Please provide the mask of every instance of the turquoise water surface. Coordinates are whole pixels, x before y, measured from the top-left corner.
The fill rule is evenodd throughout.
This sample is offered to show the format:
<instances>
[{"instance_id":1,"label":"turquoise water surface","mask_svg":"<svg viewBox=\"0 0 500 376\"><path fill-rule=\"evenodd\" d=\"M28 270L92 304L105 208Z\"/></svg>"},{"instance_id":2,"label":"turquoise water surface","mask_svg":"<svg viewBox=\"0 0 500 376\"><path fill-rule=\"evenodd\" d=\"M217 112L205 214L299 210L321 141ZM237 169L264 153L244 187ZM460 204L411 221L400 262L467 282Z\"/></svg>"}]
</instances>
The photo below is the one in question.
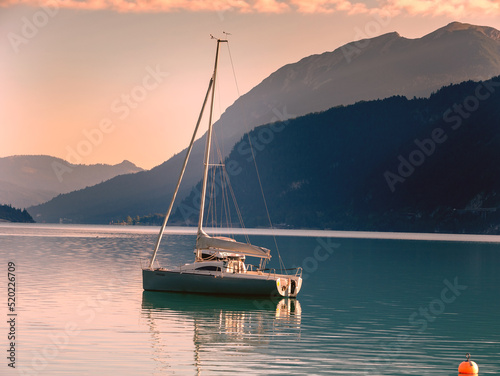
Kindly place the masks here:
<instances>
[{"instance_id":1,"label":"turquoise water surface","mask_svg":"<svg viewBox=\"0 0 500 376\"><path fill-rule=\"evenodd\" d=\"M351 238L355 235L327 232L283 232L275 238L286 267L299 266L303 268L304 284L297 300L237 298L142 292L141 263L145 264L154 245L157 229L145 227L30 225L2 224L0 228L0 260L5 278L4 301L7 302L7 271L9 262L15 263L16 301L15 370L4 356L0 369L2 375L292 375L458 375L457 367L469 351L480 368L480 375L500 375L500 237L447 237L446 241L436 240ZM162 266L192 262L195 237L191 230L172 229L161 245L159 261ZM279 267L273 236L253 234L250 241L273 250L272 267ZM7 305L2 303L2 353L9 351Z\"/></svg>"}]
</instances>

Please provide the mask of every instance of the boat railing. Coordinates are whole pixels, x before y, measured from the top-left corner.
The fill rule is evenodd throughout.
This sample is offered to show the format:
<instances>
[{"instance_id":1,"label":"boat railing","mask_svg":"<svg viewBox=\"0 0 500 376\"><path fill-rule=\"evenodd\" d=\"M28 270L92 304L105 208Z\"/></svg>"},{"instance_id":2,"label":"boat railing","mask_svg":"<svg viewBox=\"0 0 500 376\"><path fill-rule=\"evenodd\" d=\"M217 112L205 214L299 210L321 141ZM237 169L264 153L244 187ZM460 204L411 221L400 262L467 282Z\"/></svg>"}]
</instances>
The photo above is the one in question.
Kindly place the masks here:
<instances>
[{"instance_id":1,"label":"boat railing","mask_svg":"<svg viewBox=\"0 0 500 376\"><path fill-rule=\"evenodd\" d=\"M247 271L256 272L266 273L270 276L276 276L276 270L275 268L267 269L261 269L258 267L254 265L250 264L246 264L247 270ZM294 268L282 269L281 272L285 271L285 273L288 271L295 271L292 275L302 278L303 271L303 267L298 267Z\"/></svg>"},{"instance_id":2,"label":"boat railing","mask_svg":"<svg viewBox=\"0 0 500 376\"><path fill-rule=\"evenodd\" d=\"M141 259L140 261L141 267L141 269L149 269L149 260L146 260L146 266L144 266L143 262L145 261ZM154 263L153 266L153 270L158 269L162 269L160 264L158 260L155 259ZM156 264L156 268L154 265L154 264Z\"/></svg>"},{"instance_id":3,"label":"boat railing","mask_svg":"<svg viewBox=\"0 0 500 376\"><path fill-rule=\"evenodd\" d=\"M303 268L301 267L296 267L298 268L294 268L296 269L295 276L302 278Z\"/></svg>"},{"instance_id":4,"label":"boat railing","mask_svg":"<svg viewBox=\"0 0 500 376\"><path fill-rule=\"evenodd\" d=\"M256 272L262 271L262 269L261 269L257 266L250 264L246 264L246 267L247 271Z\"/></svg>"},{"instance_id":5,"label":"boat railing","mask_svg":"<svg viewBox=\"0 0 500 376\"><path fill-rule=\"evenodd\" d=\"M285 274L288 274L288 271L295 271L295 273L290 273L290 275L293 275L297 277L302 277L302 271L303 271L302 267L297 267L293 268L289 268L283 269L280 271L285 271Z\"/></svg>"},{"instance_id":6,"label":"boat railing","mask_svg":"<svg viewBox=\"0 0 500 376\"><path fill-rule=\"evenodd\" d=\"M269 268L269 272L268 276L271 277L272 274L275 279L276 277L276 269L274 268L270 269Z\"/></svg>"}]
</instances>

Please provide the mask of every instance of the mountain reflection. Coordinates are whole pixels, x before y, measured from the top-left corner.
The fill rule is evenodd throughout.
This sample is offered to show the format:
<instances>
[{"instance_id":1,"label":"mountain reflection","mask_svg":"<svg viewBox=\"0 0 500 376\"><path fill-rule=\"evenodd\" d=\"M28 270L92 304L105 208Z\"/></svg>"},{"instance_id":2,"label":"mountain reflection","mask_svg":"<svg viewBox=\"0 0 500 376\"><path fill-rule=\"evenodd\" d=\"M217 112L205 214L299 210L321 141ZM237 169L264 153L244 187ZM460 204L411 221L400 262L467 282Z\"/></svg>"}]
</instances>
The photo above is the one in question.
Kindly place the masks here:
<instances>
[{"instance_id":1,"label":"mountain reflection","mask_svg":"<svg viewBox=\"0 0 500 376\"><path fill-rule=\"evenodd\" d=\"M258 299L171 293L161 293L144 291L142 298L142 318L146 320L151 336L152 358L156 361L156 372L192 374L201 374L202 369L208 372L231 366L231 359L236 359L250 352L265 353L272 345L273 340L278 337L282 340L288 337L292 341L299 340L301 329L301 306L297 299Z\"/></svg>"}]
</instances>

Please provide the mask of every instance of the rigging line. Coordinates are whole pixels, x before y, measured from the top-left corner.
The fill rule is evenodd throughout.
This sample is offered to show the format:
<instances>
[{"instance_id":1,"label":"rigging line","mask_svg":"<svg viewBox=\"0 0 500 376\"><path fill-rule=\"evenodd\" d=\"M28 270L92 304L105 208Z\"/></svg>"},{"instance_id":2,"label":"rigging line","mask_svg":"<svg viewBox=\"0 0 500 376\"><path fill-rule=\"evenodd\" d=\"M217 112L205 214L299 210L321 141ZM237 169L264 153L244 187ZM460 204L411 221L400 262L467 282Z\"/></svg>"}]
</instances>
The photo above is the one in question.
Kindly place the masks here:
<instances>
[{"instance_id":1,"label":"rigging line","mask_svg":"<svg viewBox=\"0 0 500 376\"><path fill-rule=\"evenodd\" d=\"M221 193L221 199L222 203L221 208L221 228L223 225L223 221L225 217L225 224L227 228L232 228L230 217L229 199L227 194L227 190L224 183L224 177L222 173L222 168L219 168L218 171L219 174L218 179L220 181Z\"/></svg>"},{"instance_id":2,"label":"rigging line","mask_svg":"<svg viewBox=\"0 0 500 376\"><path fill-rule=\"evenodd\" d=\"M232 228L233 227L231 221L231 213L229 200L229 196L227 192L226 184L225 183L225 179L222 168L220 169L219 170L219 175L221 187L221 194L223 202L223 204L221 210L221 226L223 221L222 220L223 216L225 216L226 223L226 227L228 228Z\"/></svg>"},{"instance_id":3,"label":"rigging line","mask_svg":"<svg viewBox=\"0 0 500 376\"><path fill-rule=\"evenodd\" d=\"M213 227L218 228L219 226L219 216L217 208L218 208L219 204L218 205L217 188L217 180L216 182L217 176L217 168L212 168L212 185L213 207ZM220 230L218 230L219 237L221 235Z\"/></svg>"},{"instance_id":4,"label":"rigging line","mask_svg":"<svg viewBox=\"0 0 500 376\"><path fill-rule=\"evenodd\" d=\"M243 219L241 212L237 203L235 194L229 179L229 176L224 166L223 171L224 175L226 182L227 180L228 189L232 197L236 212L242 229L246 229L244 224ZM245 231L244 233L245 239L248 244L250 244L249 236Z\"/></svg>"},{"instance_id":5,"label":"rigging line","mask_svg":"<svg viewBox=\"0 0 500 376\"><path fill-rule=\"evenodd\" d=\"M224 181L224 176L221 172L220 178L221 176L221 203L222 201L220 219L221 217L221 227L223 227L223 221L225 215L226 223L226 227L231 230L233 227L231 222L229 198L226 192ZM225 163L224 165L223 155L218 139L214 131L214 139L215 151L216 151L219 163L217 165L221 169L216 171L224 171ZM236 202L233 203L237 206ZM232 234L234 238L234 234L230 233Z\"/></svg>"},{"instance_id":6,"label":"rigging line","mask_svg":"<svg viewBox=\"0 0 500 376\"><path fill-rule=\"evenodd\" d=\"M217 205L215 200L214 185L214 181L215 169L212 164L207 164L209 165L209 169L207 177L207 182L208 206L206 212L205 221L205 225L207 228L209 224L213 229L217 229L217 224L216 213L215 213ZM213 155L208 159L212 160L214 152L213 149L213 144L209 154ZM216 141L216 136L214 132L212 134L212 138ZM219 235L218 233L214 233L214 235Z\"/></svg>"},{"instance_id":7,"label":"rigging line","mask_svg":"<svg viewBox=\"0 0 500 376\"><path fill-rule=\"evenodd\" d=\"M209 222L208 219L209 216L211 219L211 226L214 232L213 236L221 236L217 229L218 228L217 211L217 205L215 187L215 172L216 168L209 165L208 189L209 199L209 209L208 207L207 226ZM212 129L212 140L211 149L209 152L210 157L207 163L211 160L215 161L215 157L216 153L214 150L214 146L217 142L217 135L214 126ZM219 115L221 112L221 102L219 90L220 86L218 82L214 82L214 92L215 98L214 98L218 105L219 109Z\"/></svg>"},{"instance_id":8,"label":"rigging line","mask_svg":"<svg viewBox=\"0 0 500 376\"><path fill-rule=\"evenodd\" d=\"M223 162L223 155L221 151L216 133L214 133L214 142L218 156L218 157L221 162L220 166L222 171L221 180L221 187L223 198L225 205L227 202L227 210L226 219L228 223L228 228L233 228L230 218L230 210L229 195L225 194L225 183L226 183L231 194L232 201L236 211L241 228L245 229L244 221L235 196L227 171ZM250 244L249 236L245 232L244 236L247 243Z\"/></svg>"},{"instance_id":9,"label":"rigging line","mask_svg":"<svg viewBox=\"0 0 500 376\"><path fill-rule=\"evenodd\" d=\"M223 164L222 169L224 180L227 182L229 190L231 194L233 203L240 223L241 228L245 229L245 227L241 213L230 181L229 176L225 167L225 164ZM230 61L234 80L237 92L237 96L240 97L241 96L240 92L237 78L230 48L229 41L226 43L228 50L228 54ZM245 232L244 236L247 243L250 244L249 236ZM220 156L220 160L223 161L222 156ZM228 198L228 205L229 203L229 196ZM228 35L230 33L225 33Z\"/></svg>"},{"instance_id":10,"label":"rigging line","mask_svg":"<svg viewBox=\"0 0 500 376\"><path fill-rule=\"evenodd\" d=\"M216 167L224 166L224 161L222 157L221 148L217 135L217 129L214 127L212 134L213 140L212 152L213 160L216 160L216 155L218 158L218 163L209 164L212 170L212 192L213 196L212 217L212 227L223 227L224 225L225 199L224 188L221 184L221 203L223 204L217 204L217 186L215 185L218 181L216 181L218 171L220 170ZM219 119L222 113L222 103L220 91L220 84L217 82L215 86L218 90L216 90L216 98L219 108ZM229 216L226 215L227 228L232 228ZM220 214L217 213L217 207L220 205Z\"/></svg>"},{"instance_id":11,"label":"rigging line","mask_svg":"<svg viewBox=\"0 0 500 376\"><path fill-rule=\"evenodd\" d=\"M268 208L263 189L255 157L254 149L251 140L249 133L248 127L245 121L244 124L253 160L262 196L264 203L269 224L271 229L274 228L271 220ZM231 51L229 46L229 42L226 42L227 46L235 83L237 89L238 97L240 96L239 88L232 58ZM277 242L276 237L273 233L273 238L274 242L278 255L281 270L285 269L285 267L280 254L279 248Z\"/></svg>"},{"instance_id":12,"label":"rigging line","mask_svg":"<svg viewBox=\"0 0 500 376\"><path fill-rule=\"evenodd\" d=\"M219 200L219 224L220 228L223 228L225 219L227 223L227 213L226 212L225 194L224 194L224 188L222 184L220 184L220 173L219 173L219 169L217 169L217 172L215 176L217 180L217 184L220 184L220 199Z\"/></svg>"},{"instance_id":13,"label":"rigging line","mask_svg":"<svg viewBox=\"0 0 500 376\"><path fill-rule=\"evenodd\" d=\"M212 228L217 229L218 227L218 223L217 206L218 208L217 200L216 179L216 175L217 169L212 167L210 170L210 203L211 211L209 208L209 212L211 217L211 224ZM217 236L221 234L215 229Z\"/></svg>"},{"instance_id":14,"label":"rigging line","mask_svg":"<svg viewBox=\"0 0 500 376\"><path fill-rule=\"evenodd\" d=\"M206 217L206 226L208 227L209 223L212 228L214 227L214 216L213 211L214 213L213 206L214 208L213 195L213 172L209 171L208 181L207 186L208 184L208 205Z\"/></svg>"},{"instance_id":15,"label":"rigging line","mask_svg":"<svg viewBox=\"0 0 500 376\"><path fill-rule=\"evenodd\" d=\"M245 229L244 221L235 196L234 191L230 182L229 176L226 169L222 153L217 134L214 129L213 136L213 142L218 159L220 163L213 165L221 167L222 174L221 177L221 188L222 200L225 205L227 205L226 209L226 213L227 228L233 228L231 221L230 212L230 207L229 196L226 191L224 182L227 184L229 192L231 193L231 197L237 214L238 220L242 229ZM249 236L245 232L244 236L247 243L250 244ZM222 214L222 209L221 212L221 226L223 221Z\"/></svg>"},{"instance_id":16,"label":"rigging line","mask_svg":"<svg viewBox=\"0 0 500 376\"><path fill-rule=\"evenodd\" d=\"M178 180L167 212L162 226L160 232L158 236L154 250L150 260L149 267L152 270L163 234L173 207L175 199L179 189L187 164L190 154L192 150L198 129L202 119L205 106L209 97L209 95L212 90L214 81L214 77L212 77L209 82L209 84L199 117L194 130L193 135L191 139L190 144L187 150Z\"/></svg>"},{"instance_id":17,"label":"rigging line","mask_svg":"<svg viewBox=\"0 0 500 376\"><path fill-rule=\"evenodd\" d=\"M218 113L217 116L218 120L215 122L219 121L221 116L223 112L222 107L222 96L220 92L221 91L221 87L219 83L217 83L216 100L218 109ZM215 135L215 128L214 126L213 134Z\"/></svg>"},{"instance_id":18,"label":"rigging line","mask_svg":"<svg viewBox=\"0 0 500 376\"><path fill-rule=\"evenodd\" d=\"M213 206L214 213L217 209L216 200L217 189L216 191L216 184L218 181L217 173L220 169L217 167L223 166L222 156L217 135L217 134L214 130L213 134L214 146L215 150L211 150L214 156L215 161L215 154L218 159L216 160L220 163L215 164L212 168L213 173L212 177L212 181L214 194L214 208ZM220 227L223 227L223 223L224 217L223 212L223 208L225 204L224 192L224 188L221 183L221 200L220 223ZM217 218L215 223L218 227L218 220Z\"/></svg>"},{"instance_id":19,"label":"rigging line","mask_svg":"<svg viewBox=\"0 0 500 376\"><path fill-rule=\"evenodd\" d=\"M240 92L239 88L235 71L234 66L230 49L229 45L229 41L228 43L226 43L228 50L228 52L230 60L234 78L237 91L238 97L240 97Z\"/></svg>"},{"instance_id":20,"label":"rigging line","mask_svg":"<svg viewBox=\"0 0 500 376\"><path fill-rule=\"evenodd\" d=\"M213 114L214 98L216 77L217 75L217 68L219 56L219 48L221 42L228 42L225 40L217 39L217 45L216 54L212 79L214 83L214 87L211 93L210 104L208 127L205 149L204 156L203 178L203 182L201 196L200 209L198 223L198 233L202 233L202 229L204 214L207 183L208 172L209 166L208 167L211 142L213 123L212 124Z\"/></svg>"},{"instance_id":21,"label":"rigging line","mask_svg":"<svg viewBox=\"0 0 500 376\"><path fill-rule=\"evenodd\" d=\"M220 183L221 193L221 215L220 213L221 221L221 227L223 226L224 212L226 219L226 227L230 229L232 226L228 213L227 209L226 202L227 201L223 181L223 174L220 175L221 179ZM217 165L222 168L224 166L224 162L220 145L217 137L214 137L214 142L218 159L218 161L221 163Z\"/></svg>"},{"instance_id":22,"label":"rigging line","mask_svg":"<svg viewBox=\"0 0 500 376\"><path fill-rule=\"evenodd\" d=\"M265 196L261 180L256 161L254 151L249 133L247 133L248 140L249 142L253 160L261 192L268 220L271 229L273 229L274 228L271 220L266 199ZM279 250L276 238L276 237L273 233L273 238L278 255L280 266L281 273L283 273L283 269L285 269L285 266L282 260Z\"/></svg>"}]
</instances>

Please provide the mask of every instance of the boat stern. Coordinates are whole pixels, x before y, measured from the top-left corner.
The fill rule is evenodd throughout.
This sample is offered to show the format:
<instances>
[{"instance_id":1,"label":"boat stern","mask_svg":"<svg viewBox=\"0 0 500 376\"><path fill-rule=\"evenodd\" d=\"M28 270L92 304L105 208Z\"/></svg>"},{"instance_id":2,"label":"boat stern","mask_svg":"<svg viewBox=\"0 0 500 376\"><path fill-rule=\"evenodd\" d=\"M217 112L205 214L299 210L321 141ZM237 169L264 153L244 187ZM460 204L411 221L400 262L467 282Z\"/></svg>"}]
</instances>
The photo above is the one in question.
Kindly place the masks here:
<instances>
[{"instance_id":1,"label":"boat stern","mask_svg":"<svg viewBox=\"0 0 500 376\"><path fill-rule=\"evenodd\" d=\"M292 298L297 296L301 288L302 284L302 278L299 276L293 276L289 277L287 276L283 276L276 279L276 284L277 290L281 296L286 297L292 297Z\"/></svg>"}]
</instances>

